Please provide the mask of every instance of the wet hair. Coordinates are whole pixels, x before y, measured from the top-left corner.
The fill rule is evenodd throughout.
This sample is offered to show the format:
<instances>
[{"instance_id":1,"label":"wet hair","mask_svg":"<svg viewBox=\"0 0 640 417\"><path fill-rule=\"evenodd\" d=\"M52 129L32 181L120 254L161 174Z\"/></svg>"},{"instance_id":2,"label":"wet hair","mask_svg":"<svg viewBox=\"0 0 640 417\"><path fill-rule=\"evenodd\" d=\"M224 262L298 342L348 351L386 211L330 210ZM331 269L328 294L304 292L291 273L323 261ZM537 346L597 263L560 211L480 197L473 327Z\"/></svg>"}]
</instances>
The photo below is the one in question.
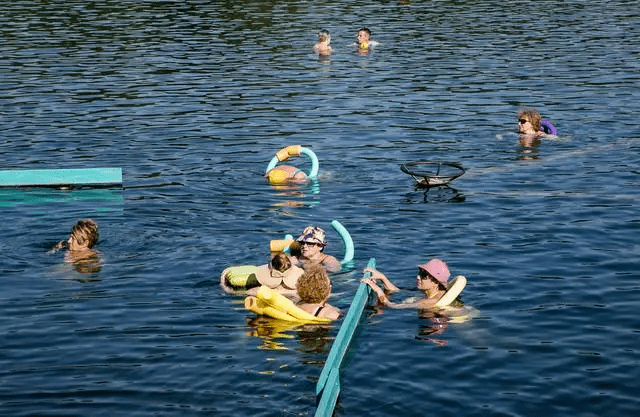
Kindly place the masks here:
<instances>
[{"instance_id":1,"label":"wet hair","mask_svg":"<svg viewBox=\"0 0 640 417\"><path fill-rule=\"evenodd\" d=\"M539 112L533 109L525 109L518 112L518 119L525 117L531 122L533 128L536 132L540 130L540 126L541 116Z\"/></svg>"},{"instance_id":2,"label":"wet hair","mask_svg":"<svg viewBox=\"0 0 640 417\"><path fill-rule=\"evenodd\" d=\"M85 219L77 222L72 228L71 235L76 241L80 245L92 248L98 240L99 236L99 232L97 223L90 219Z\"/></svg>"},{"instance_id":3,"label":"wet hair","mask_svg":"<svg viewBox=\"0 0 640 417\"><path fill-rule=\"evenodd\" d=\"M302 303L321 303L329 297L331 289L331 283L327 274L324 268L320 266L314 265L306 268L304 273L297 281L296 287L298 295Z\"/></svg>"},{"instance_id":4,"label":"wet hair","mask_svg":"<svg viewBox=\"0 0 640 417\"><path fill-rule=\"evenodd\" d=\"M320 41L323 42L329 40L330 40L330 34L328 30L322 29L324 30L320 30L318 34L319 38Z\"/></svg>"},{"instance_id":5,"label":"wet hair","mask_svg":"<svg viewBox=\"0 0 640 417\"><path fill-rule=\"evenodd\" d=\"M279 253L275 254L271 261L271 265L276 271L283 272L291 268L292 263L289 257L286 253L282 252L277 252Z\"/></svg>"},{"instance_id":6,"label":"wet hair","mask_svg":"<svg viewBox=\"0 0 640 417\"><path fill-rule=\"evenodd\" d=\"M369 36L371 36L371 32L367 27L363 27L359 29L358 32L362 31L366 32Z\"/></svg>"}]
</instances>

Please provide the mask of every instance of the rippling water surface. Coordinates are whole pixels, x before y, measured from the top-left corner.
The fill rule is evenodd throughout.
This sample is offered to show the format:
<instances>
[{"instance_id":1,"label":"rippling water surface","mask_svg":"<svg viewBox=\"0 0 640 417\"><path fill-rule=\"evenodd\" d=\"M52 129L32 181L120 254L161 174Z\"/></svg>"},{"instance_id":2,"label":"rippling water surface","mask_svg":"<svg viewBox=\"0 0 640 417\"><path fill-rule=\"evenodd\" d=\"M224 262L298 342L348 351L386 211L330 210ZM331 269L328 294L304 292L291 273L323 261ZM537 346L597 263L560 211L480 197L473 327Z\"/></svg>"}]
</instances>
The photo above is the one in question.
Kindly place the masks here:
<instances>
[{"instance_id":1,"label":"rippling water surface","mask_svg":"<svg viewBox=\"0 0 640 417\"><path fill-rule=\"evenodd\" d=\"M123 188L90 190L0 189L0 309L0 414L15 416L40 415L170 416L183 415L313 415L315 384L338 328L284 328L243 311L242 298L226 295L218 285L220 271L231 265L265 263L270 241L314 223L328 229L328 252L340 256L340 242L328 223L337 218L353 235L356 256L354 269L334 276L334 304L347 309L369 257L410 295L416 265L436 255L469 280L463 300L479 314L466 323L450 323L444 334L433 334L435 323L414 310L369 311L343 374L343 388L335 415L593 416L637 414L638 409L639 257L640 13L634 1L445 2L157 1L15 1L0 6L0 147L4 169L123 167ZM320 159L320 179L315 186L284 190L268 187L261 175L275 151L292 143L312 148ZM101 225L102 270L83 275L66 266L61 254L47 254L51 245L67 236L76 219L92 217ZM461 162L468 171L448 188L422 190L398 167L405 161L438 159ZM559 136L529 148L519 147L514 115L523 107L534 107L559 128ZM369 26L380 46L367 55L358 55L351 45L360 26ZM321 60L310 51L320 28L331 30L334 53Z\"/></svg>"}]
</instances>

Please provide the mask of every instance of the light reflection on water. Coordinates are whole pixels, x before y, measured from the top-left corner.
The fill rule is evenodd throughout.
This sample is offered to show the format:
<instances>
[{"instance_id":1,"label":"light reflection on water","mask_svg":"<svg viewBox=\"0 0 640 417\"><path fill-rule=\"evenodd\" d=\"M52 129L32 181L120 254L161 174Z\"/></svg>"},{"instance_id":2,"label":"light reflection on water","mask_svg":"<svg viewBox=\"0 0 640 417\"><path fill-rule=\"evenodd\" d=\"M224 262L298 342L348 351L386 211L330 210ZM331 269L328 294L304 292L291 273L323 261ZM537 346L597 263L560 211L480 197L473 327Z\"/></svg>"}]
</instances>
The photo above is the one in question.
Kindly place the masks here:
<instances>
[{"instance_id":1,"label":"light reflection on water","mask_svg":"<svg viewBox=\"0 0 640 417\"><path fill-rule=\"evenodd\" d=\"M56 413L86 415L310 415L315 408L314 386L338 327L284 328L244 312L241 298L225 295L218 287L218 274L229 265L266 263L268 241L317 223L328 231L328 252L339 255L341 243L328 224L336 218L351 232L356 246L355 269L333 276L336 306L347 308L369 256L408 293L413 285L414 266L435 255L447 260L453 272L469 278L463 300L479 312L470 322L452 324L434 337L434 319L412 311L369 312L345 371L337 415L455 414L472 415L628 415L638 409L635 353L638 253L638 55L640 16L631 3L538 2L530 4L459 2L356 4L242 1L224 7L206 2L122 2L46 4L18 1L0 13L0 145L5 169L101 166L123 167L123 189L100 190L1 190L0 267L2 308L7 319L2 325L2 412L8 416ZM65 266L61 256L46 254L50 246L67 235L75 220L86 217L96 218L101 228L102 270L82 275ZM280 190L264 183L264 169L276 150L293 143L312 148L320 160L320 177L314 186ZM421 189L398 167L409 160L460 161L468 171L447 188ZM518 147L514 116L521 107L535 107L561 130L558 138L530 148ZM349 47L357 28L369 25L381 46L363 57ZM310 50L320 27L331 31L334 52L329 60L319 60Z\"/></svg>"}]
</instances>

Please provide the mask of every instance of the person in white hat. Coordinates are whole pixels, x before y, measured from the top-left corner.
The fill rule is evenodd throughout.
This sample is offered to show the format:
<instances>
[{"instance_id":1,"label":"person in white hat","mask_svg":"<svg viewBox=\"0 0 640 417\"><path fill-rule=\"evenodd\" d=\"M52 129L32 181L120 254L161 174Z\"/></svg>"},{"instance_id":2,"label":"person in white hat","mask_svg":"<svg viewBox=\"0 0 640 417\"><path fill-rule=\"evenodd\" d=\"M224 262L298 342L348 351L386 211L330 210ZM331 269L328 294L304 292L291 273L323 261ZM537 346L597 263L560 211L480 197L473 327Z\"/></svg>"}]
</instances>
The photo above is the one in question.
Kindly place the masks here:
<instances>
[{"instance_id":1,"label":"person in white hat","mask_svg":"<svg viewBox=\"0 0 640 417\"><path fill-rule=\"evenodd\" d=\"M293 264L289 256L283 252L278 252L274 256L269 264L259 266L256 270L255 275L259 284L269 287L290 298L297 299L297 292L296 287L298 279L303 275L304 270ZM247 290L247 295L256 295L259 287L255 287Z\"/></svg>"},{"instance_id":2,"label":"person in white hat","mask_svg":"<svg viewBox=\"0 0 640 417\"><path fill-rule=\"evenodd\" d=\"M321 265L329 272L337 272L341 270L342 266L340 262L334 257L323 252L327 244L324 230L315 226L309 226L304 229L302 234L296 239L296 243L299 248L300 255L298 259L300 266L307 267L313 265Z\"/></svg>"},{"instance_id":3,"label":"person in white hat","mask_svg":"<svg viewBox=\"0 0 640 417\"><path fill-rule=\"evenodd\" d=\"M374 268L365 268L364 272L371 272L371 277L362 279L361 282L366 283L378 296L378 300L383 304L392 308L410 308L427 309L435 307L436 303L444 296L448 289L448 281L450 274L447 264L442 260L434 258L428 262L418 266L419 271L416 277L417 288L424 293L425 297L417 300L408 299L401 303L395 303L391 301L383 289L378 286L376 281L381 281L385 290L389 293L396 292L400 290L383 274Z\"/></svg>"}]
</instances>

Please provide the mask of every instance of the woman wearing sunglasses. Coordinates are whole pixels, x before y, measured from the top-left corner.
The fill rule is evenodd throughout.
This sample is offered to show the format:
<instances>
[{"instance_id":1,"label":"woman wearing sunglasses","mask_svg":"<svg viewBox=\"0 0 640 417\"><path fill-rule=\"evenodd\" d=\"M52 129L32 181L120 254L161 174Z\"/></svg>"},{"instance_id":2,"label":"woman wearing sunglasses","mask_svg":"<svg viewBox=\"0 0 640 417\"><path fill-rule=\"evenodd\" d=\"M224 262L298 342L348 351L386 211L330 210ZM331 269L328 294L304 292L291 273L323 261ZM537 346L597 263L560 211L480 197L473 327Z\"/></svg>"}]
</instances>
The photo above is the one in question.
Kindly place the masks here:
<instances>
[{"instance_id":1,"label":"woman wearing sunglasses","mask_svg":"<svg viewBox=\"0 0 640 417\"><path fill-rule=\"evenodd\" d=\"M333 256L323 253L324 249L327 244L325 237L325 233L323 229L315 226L308 226L296 240L298 262L300 267L308 267L314 265L320 265L325 268L328 272L337 272L341 270L342 266L340 262Z\"/></svg>"},{"instance_id":2,"label":"woman wearing sunglasses","mask_svg":"<svg viewBox=\"0 0 640 417\"><path fill-rule=\"evenodd\" d=\"M429 309L434 308L440 299L444 296L448 289L448 281L450 274L447 264L443 261L439 259L433 259L428 262L418 266L418 273L416 277L416 284L418 289L424 293L424 297L417 300L411 298L399 303L392 302L385 292L392 293L399 291L399 288L392 283L384 274L373 268L367 268L363 271L372 275L368 278L364 278L361 282L366 283L377 295L380 302L385 305L392 308L406 308ZM377 281L381 281L383 285L384 290L378 286Z\"/></svg>"}]
</instances>

